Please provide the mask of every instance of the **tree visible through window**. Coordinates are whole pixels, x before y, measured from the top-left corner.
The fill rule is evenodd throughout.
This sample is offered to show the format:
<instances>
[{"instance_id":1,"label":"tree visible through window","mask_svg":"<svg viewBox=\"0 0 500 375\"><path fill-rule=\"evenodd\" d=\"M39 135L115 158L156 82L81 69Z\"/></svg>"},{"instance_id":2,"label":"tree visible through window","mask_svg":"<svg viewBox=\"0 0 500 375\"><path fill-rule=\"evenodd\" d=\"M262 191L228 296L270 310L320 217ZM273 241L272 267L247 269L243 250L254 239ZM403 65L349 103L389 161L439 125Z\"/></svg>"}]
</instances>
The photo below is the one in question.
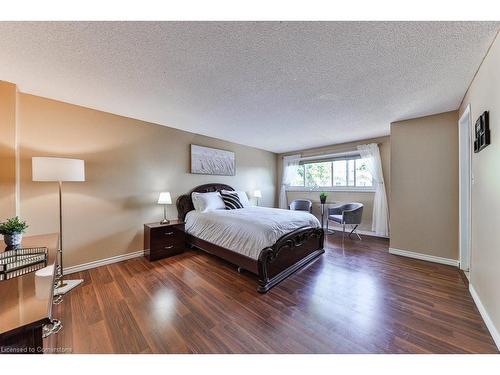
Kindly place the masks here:
<instances>
[{"instance_id":1,"label":"tree visible through window","mask_svg":"<svg viewBox=\"0 0 500 375\"><path fill-rule=\"evenodd\" d=\"M339 159L327 161L303 163L297 166L291 182L292 187L318 188L339 187L354 187L367 188L373 186L372 176L368 169L367 164L368 160L356 156L351 158Z\"/></svg>"},{"instance_id":2,"label":"tree visible through window","mask_svg":"<svg viewBox=\"0 0 500 375\"><path fill-rule=\"evenodd\" d=\"M332 171L330 163L326 162L319 163L312 163L304 165L305 169L305 177L306 185L309 186L314 187L329 186L332 177L331 176Z\"/></svg>"}]
</instances>

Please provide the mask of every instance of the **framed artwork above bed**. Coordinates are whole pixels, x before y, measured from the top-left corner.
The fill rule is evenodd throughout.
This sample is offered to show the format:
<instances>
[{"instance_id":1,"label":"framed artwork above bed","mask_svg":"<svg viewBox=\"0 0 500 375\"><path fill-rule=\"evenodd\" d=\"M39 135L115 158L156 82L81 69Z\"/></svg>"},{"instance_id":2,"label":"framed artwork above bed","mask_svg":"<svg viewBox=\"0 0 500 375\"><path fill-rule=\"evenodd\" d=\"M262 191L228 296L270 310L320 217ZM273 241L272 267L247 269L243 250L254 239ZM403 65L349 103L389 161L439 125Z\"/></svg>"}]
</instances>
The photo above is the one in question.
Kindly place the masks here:
<instances>
[{"instance_id":1,"label":"framed artwork above bed","mask_svg":"<svg viewBox=\"0 0 500 375\"><path fill-rule=\"evenodd\" d=\"M191 144L191 173L194 174L220 175L231 176L235 176L235 152L207 147Z\"/></svg>"}]
</instances>

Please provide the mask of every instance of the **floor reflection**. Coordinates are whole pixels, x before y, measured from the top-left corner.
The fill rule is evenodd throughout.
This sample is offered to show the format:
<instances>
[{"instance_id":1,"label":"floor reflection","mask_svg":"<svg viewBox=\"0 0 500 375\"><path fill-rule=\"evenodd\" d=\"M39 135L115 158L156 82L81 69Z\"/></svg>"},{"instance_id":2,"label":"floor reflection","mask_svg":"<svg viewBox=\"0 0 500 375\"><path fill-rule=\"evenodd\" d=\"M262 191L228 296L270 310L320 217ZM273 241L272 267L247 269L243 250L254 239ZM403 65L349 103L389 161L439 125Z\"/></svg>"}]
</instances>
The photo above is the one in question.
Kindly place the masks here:
<instances>
[{"instance_id":1,"label":"floor reflection","mask_svg":"<svg viewBox=\"0 0 500 375\"><path fill-rule=\"evenodd\" d=\"M151 308L154 321L155 325L159 325L159 327L163 327L170 323L175 316L177 303L177 298L175 292L172 290L165 288L157 291L152 297Z\"/></svg>"}]
</instances>

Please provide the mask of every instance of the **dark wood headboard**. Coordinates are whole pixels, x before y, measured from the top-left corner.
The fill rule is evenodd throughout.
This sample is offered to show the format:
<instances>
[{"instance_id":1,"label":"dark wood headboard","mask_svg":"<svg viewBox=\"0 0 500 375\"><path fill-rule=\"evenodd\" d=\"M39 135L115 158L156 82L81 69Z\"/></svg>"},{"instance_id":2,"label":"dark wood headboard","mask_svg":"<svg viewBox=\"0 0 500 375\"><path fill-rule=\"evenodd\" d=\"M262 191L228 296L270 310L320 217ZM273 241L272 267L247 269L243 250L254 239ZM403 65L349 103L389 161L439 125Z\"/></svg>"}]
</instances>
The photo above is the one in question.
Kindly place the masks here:
<instances>
[{"instance_id":1,"label":"dark wood headboard","mask_svg":"<svg viewBox=\"0 0 500 375\"><path fill-rule=\"evenodd\" d=\"M210 192L214 192L222 190L226 190L235 191L232 187L228 185L217 183L211 183L198 186L193 189L187 194L182 195L177 198L176 204L178 212L178 219L184 220L187 213L194 210L191 195L194 192L205 193Z\"/></svg>"}]
</instances>

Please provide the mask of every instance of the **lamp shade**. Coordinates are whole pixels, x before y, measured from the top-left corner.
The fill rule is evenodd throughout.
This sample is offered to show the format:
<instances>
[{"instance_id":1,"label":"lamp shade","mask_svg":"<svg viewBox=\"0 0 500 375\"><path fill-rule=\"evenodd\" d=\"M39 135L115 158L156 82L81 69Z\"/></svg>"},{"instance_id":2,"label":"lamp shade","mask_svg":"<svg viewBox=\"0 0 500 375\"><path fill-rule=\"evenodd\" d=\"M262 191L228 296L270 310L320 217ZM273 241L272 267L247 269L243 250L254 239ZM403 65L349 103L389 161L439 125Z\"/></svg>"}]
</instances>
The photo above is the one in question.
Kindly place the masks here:
<instances>
[{"instance_id":1,"label":"lamp shade","mask_svg":"<svg viewBox=\"0 0 500 375\"><path fill-rule=\"evenodd\" d=\"M158 204L171 204L172 202L171 200L171 196L169 192L161 192L158 200Z\"/></svg>"},{"instance_id":2,"label":"lamp shade","mask_svg":"<svg viewBox=\"0 0 500 375\"><path fill-rule=\"evenodd\" d=\"M254 193L254 197L257 198L262 198L262 194L260 190L255 190Z\"/></svg>"},{"instance_id":3,"label":"lamp shade","mask_svg":"<svg viewBox=\"0 0 500 375\"><path fill-rule=\"evenodd\" d=\"M78 159L51 157L32 157L32 181L85 181L84 160Z\"/></svg>"}]
</instances>

